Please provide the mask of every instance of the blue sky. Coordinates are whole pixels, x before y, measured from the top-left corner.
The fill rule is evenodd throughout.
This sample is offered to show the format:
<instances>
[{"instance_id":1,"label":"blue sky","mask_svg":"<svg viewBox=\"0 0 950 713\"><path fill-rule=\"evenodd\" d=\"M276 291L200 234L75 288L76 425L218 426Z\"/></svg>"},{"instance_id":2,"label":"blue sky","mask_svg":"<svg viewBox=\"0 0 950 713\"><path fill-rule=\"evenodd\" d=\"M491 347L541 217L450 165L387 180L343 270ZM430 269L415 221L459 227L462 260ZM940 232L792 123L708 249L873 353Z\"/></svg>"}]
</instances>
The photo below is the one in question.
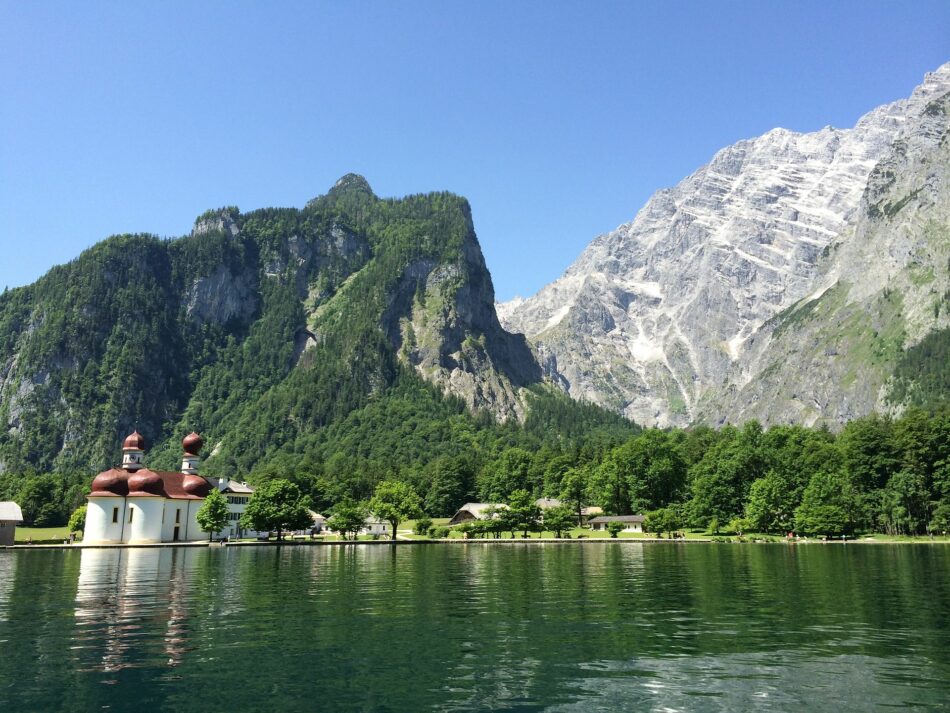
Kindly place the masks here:
<instances>
[{"instance_id":1,"label":"blue sky","mask_svg":"<svg viewBox=\"0 0 950 713\"><path fill-rule=\"evenodd\" d=\"M593 237L631 219L653 191L677 183L724 146L779 126L802 131L851 126L866 110L908 94L927 72L950 59L950 2L425 2L0 2L0 286L25 284L110 234L132 231L181 236L204 209L234 204L245 210L268 206L301 206L348 171L362 173L382 197L445 189L467 196L499 299L531 294L562 272Z\"/></svg>"}]
</instances>

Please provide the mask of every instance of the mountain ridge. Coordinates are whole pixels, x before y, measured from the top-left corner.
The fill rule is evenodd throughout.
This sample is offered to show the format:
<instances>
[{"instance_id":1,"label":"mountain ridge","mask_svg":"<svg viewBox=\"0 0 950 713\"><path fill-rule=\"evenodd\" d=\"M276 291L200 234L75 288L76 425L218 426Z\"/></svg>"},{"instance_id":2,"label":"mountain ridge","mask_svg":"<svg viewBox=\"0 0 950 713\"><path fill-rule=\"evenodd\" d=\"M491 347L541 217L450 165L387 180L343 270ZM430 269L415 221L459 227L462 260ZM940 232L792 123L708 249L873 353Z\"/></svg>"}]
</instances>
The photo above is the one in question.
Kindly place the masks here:
<instances>
[{"instance_id":1,"label":"mountain ridge","mask_svg":"<svg viewBox=\"0 0 950 713\"><path fill-rule=\"evenodd\" d=\"M856 218L872 169L888 155L903 126L925 112L934 99L950 90L950 62L929 74L909 98L883 105L865 114L852 129L825 128L805 135L779 128L719 150L710 161L672 188L658 190L630 222L594 239L562 276L529 298L520 298L497 306L499 317L507 330L525 333L535 346L548 375L574 396L581 396L646 424L685 425L695 420L720 390L745 377L743 360L763 326L816 289L822 255ZM743 411L706 417L715 422L743 419Z\"/></svg>"}]
</instances>

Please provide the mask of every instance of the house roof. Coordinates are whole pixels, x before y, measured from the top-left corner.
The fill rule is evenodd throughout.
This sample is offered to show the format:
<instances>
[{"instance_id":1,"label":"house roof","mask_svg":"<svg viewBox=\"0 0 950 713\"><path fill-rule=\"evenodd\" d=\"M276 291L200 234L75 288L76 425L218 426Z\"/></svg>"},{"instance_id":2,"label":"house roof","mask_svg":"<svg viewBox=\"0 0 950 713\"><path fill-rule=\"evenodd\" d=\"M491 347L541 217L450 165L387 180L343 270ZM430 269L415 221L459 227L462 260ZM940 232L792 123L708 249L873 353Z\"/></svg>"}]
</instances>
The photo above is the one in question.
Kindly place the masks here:
<instances>
[{"instance_id":1,"label":"house roof","mask_svg":"<svg viewBox=\"0 0 950 713\"><path fill-rule=\"evenodd\" d=\"M455 516L464 511L467 511L473 515L476 519L482 519L485 513L485 511L492 507L497 508L495 509L507 508L507 505L500 503L466 503L457 511Z\"/></svg>"},{"instance_id":2,"label":"house roof","mask_svg":"<svg viewBox=\"0 0 950 713\"><path fill-rule=\"evenodd\" d=\"M10 501L0 502L0 520L5 521L12 521L21 522L23 519L21 509L17 503Z\"/></svg>"},{"instance_id":3,"label":"house roof","mask_svg":"<svg viewBox=\"0 0 950 713\"><path fill-rule=\"evenodd\" d=\"M236 494L254 494L254 488L244 483L228 479L222 479L218 487L224 492L230 492Z\"/></svg>"},{"instance_id":4,"label":"house roof","mask_svg":"<svg viewBox=\"0 0 950 713\"><path fill-rule=\"evenodd\" d=\"M595 516L603 514L603 508L598 506L586 506L581 509L582 515L589 516Z\"/></svg>"},{"instance_id":5,"label":"house roof","mask_svg":"<svg viewBox=\"0 0 950 713\"><path fill-rule=\"evenodd\" d=\"M626 515L624 516L601 516L593 518L589 521L592 524L615 522L628 523L643 523L646 517L642 515Z\"/></svg>"},{"instance_id":6,"label":"house roof","mask_svg":"<svg viewBox=\"0 0 950 713\"><path fill-rule=\"evenodd\" d=\"M535 505L543 510L558 507L562 504L562 500L551 498L540 498L535 501Z\"/></svg>"}]
</instances>

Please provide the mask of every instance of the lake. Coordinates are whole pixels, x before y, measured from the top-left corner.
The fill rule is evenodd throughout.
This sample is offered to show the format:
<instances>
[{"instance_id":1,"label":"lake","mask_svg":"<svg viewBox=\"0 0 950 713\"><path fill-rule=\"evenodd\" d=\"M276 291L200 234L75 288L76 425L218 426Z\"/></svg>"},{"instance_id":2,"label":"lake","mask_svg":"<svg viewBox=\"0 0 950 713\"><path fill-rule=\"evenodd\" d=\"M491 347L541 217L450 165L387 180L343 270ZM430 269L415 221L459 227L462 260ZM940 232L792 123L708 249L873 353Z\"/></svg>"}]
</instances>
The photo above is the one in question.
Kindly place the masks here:
<instances>
[{"instance_id":1,"label":"lake","mask_svg":"<svg viewBox=\"0 0 950 713\"><path fill-rule=\"evenodd\" d=\"M764 545L604 542L595 543L320 546L0 551L0 711L426 711L533 711L950 710L950 545Z\"/></svg>"}]
</instances>

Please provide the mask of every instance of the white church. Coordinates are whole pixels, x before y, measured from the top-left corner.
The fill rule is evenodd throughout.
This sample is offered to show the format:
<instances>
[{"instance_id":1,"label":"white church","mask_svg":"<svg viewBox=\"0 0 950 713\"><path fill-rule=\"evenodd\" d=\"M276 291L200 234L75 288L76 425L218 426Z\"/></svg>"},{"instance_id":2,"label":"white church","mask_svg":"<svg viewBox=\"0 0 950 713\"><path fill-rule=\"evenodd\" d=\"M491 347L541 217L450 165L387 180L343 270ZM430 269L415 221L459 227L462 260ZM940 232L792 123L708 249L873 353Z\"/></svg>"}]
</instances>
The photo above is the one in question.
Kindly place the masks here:
<instances>
[{"instance_id":1,"label":"white church","mask_svg":"<svg viewBox=\"0 0 950 713\"><path fill-rule=\"evenodd\" d=\"M102 472L94 479L88 501L83 544L142 544L202 540L209 536L199 528L196 518L197 512L213 487L219 489L227 498L230 512L228 526L219 534L234 537L255 536L259 533L242 531L238 520L253 492L251 486L224 478L205 478L198 474L199 453L203 444L201 437L193 432L182 440L184 453L180 472L153 471L144 466L145 442L137 430L124 440L122 466Z\"/></svg>"}]
</instances>

